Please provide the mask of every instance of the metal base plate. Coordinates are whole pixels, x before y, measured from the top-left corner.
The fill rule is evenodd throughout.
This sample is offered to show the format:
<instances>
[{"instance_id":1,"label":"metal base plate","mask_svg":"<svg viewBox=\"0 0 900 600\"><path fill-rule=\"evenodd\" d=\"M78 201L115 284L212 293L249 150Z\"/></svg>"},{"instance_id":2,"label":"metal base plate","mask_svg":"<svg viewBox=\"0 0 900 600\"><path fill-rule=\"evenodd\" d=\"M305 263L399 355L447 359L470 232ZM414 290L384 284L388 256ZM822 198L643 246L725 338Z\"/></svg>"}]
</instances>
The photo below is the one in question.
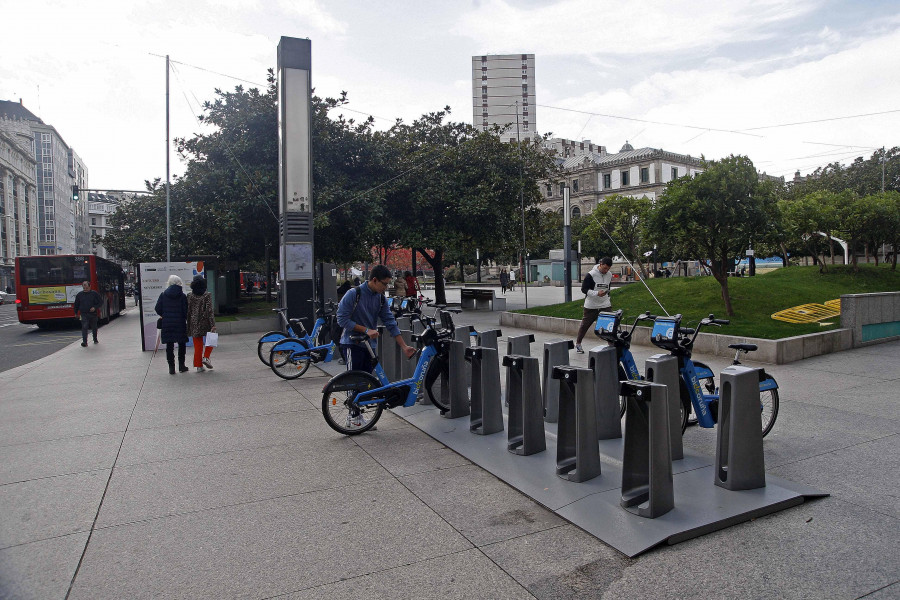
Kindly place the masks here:
<instances>
[{"instance_id":1,"label":"metal base plate","mask_svg":"<svg viewBox=\"0 0 900 600\"><path fill-rule=\"evenodd\" d=\"M437 409L421 407L393 410L397 415L564 518L630 557L636 556L661 544L674 544L803 503L807 498L824 497L826 493L766 474L767 487L745 491L729 491L713 484L714 459L686 452L684 459L673 461L675 509L656 519L642 518L620 507L623 439L600 441L601 475L584 483L568 482L556 476L556 424L546 424L547 451L528 456L515 455L506 450L507 432L483 436L472 435L469 431L469 419L465 417L452 420L441 418Z\"/></svg>"}]
</instances>

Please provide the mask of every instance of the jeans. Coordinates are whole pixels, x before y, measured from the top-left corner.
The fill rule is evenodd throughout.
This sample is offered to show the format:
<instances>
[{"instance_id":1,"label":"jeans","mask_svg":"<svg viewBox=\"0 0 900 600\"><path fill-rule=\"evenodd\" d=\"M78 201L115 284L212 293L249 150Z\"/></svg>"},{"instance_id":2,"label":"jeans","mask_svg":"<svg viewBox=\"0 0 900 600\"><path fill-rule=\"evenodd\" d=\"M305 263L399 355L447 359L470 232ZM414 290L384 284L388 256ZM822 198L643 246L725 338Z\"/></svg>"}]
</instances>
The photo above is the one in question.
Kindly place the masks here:
<instances>
[{"instance_id":1,"label":"jeans","mask_svg":"<svg viewBox=\"0 0 900 600\"><path fill-rule=\"evenodd\" d=\"M374 362L367 349L359 344L341 344L340 349L348 370L360 370L368 372L372 372L374 368Z\"/></svg>"},{"instance_id":2,"label":"jeans","mask_svg":"<svg viewBox=\"0 0 900 600\"><path fill-rule=\"evenodd\" d=\"M89 328L92 332L93 340L97 342L98 321L98 317L96 313L92 314L81 314L82 335L83 343L87 343Z\"/></svg>"}]
</instances>

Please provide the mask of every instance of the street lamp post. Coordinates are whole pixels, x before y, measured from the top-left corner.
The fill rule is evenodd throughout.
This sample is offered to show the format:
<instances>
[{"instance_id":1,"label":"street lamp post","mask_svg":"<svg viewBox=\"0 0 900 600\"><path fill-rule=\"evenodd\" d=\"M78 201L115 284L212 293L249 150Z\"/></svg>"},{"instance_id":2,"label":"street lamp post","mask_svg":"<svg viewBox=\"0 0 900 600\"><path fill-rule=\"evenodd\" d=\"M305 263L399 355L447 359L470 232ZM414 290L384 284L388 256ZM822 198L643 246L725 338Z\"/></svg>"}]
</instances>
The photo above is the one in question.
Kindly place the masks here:
<instances>
[{"instance_id":1,"label":"street lamp post","mask_svg":"<svg viewBox=\"0 0 900 600\"><path fill-rule=\"evenodd\" d=\"M571 246L570 199L570 190L567 184L563 189L564 217L564 224L563 231L564 241L564 302L572 302L571 259L570 250Z\"/></svg>"}]
</instances>

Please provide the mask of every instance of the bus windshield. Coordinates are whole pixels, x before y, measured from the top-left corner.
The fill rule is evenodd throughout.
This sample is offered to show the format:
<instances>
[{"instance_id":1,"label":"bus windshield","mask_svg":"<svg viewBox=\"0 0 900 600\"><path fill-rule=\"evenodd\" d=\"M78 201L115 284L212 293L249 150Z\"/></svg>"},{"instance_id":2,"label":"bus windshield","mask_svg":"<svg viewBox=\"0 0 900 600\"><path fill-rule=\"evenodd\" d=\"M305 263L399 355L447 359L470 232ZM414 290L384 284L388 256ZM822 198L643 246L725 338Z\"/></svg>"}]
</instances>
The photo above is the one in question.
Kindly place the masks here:
<instances>
[{"instance_id":1,"label":"bus windshield","mask_svg":"<svg viewBox=\"0 0 900 600\"><path fill-rule=\"evenodd\" d=\"M45 256L41 257L20 257L19 284L24 286L72 284L80 284L83 280L91 281L89 257L85 256Z\"/></svg>"}]
</instances>

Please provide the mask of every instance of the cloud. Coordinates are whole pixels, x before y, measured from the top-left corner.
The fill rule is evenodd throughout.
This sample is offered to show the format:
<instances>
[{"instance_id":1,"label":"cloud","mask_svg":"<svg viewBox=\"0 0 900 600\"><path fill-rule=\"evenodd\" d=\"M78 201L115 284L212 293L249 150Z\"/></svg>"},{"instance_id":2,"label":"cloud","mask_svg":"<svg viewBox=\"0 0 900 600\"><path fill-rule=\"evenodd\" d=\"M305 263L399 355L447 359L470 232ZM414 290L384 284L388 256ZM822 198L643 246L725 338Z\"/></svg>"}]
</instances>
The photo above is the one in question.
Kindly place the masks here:
<instances>
[{"instance_id":1,"label":"cloud","mask_svg":"<svg viewBox=\"0 0 900 600\"><path fill-rule=\"evenodd\" d=\"M641 55L661 53L673 54L689 49L711 48L727 44L766 39L772 35L771 29L776 24L799 18L811 12L818 3L812 0L758 0L754 2L722 2L718 0L649 0L624 4L613 0L565 0L540 8L513 7L507 0L488 0L462 16L452 30L455 34L488 41L493 48L506 49L495 53L526 51L544 56L559 55Z\"/></svg>"},{"instance_id":2,"label":"cloud","mask_svg":"<svg viewBox=\"0 0 900 600\"><path fill-rule=\"evenodd\" d=\"M319 32L326 34L343 36L347 31L348 27L347 23L336 18L330 14L314 0L279 0L278 4L281 10L289 17L302 17L306 23Z\"/></svg>"}]
</instances>

